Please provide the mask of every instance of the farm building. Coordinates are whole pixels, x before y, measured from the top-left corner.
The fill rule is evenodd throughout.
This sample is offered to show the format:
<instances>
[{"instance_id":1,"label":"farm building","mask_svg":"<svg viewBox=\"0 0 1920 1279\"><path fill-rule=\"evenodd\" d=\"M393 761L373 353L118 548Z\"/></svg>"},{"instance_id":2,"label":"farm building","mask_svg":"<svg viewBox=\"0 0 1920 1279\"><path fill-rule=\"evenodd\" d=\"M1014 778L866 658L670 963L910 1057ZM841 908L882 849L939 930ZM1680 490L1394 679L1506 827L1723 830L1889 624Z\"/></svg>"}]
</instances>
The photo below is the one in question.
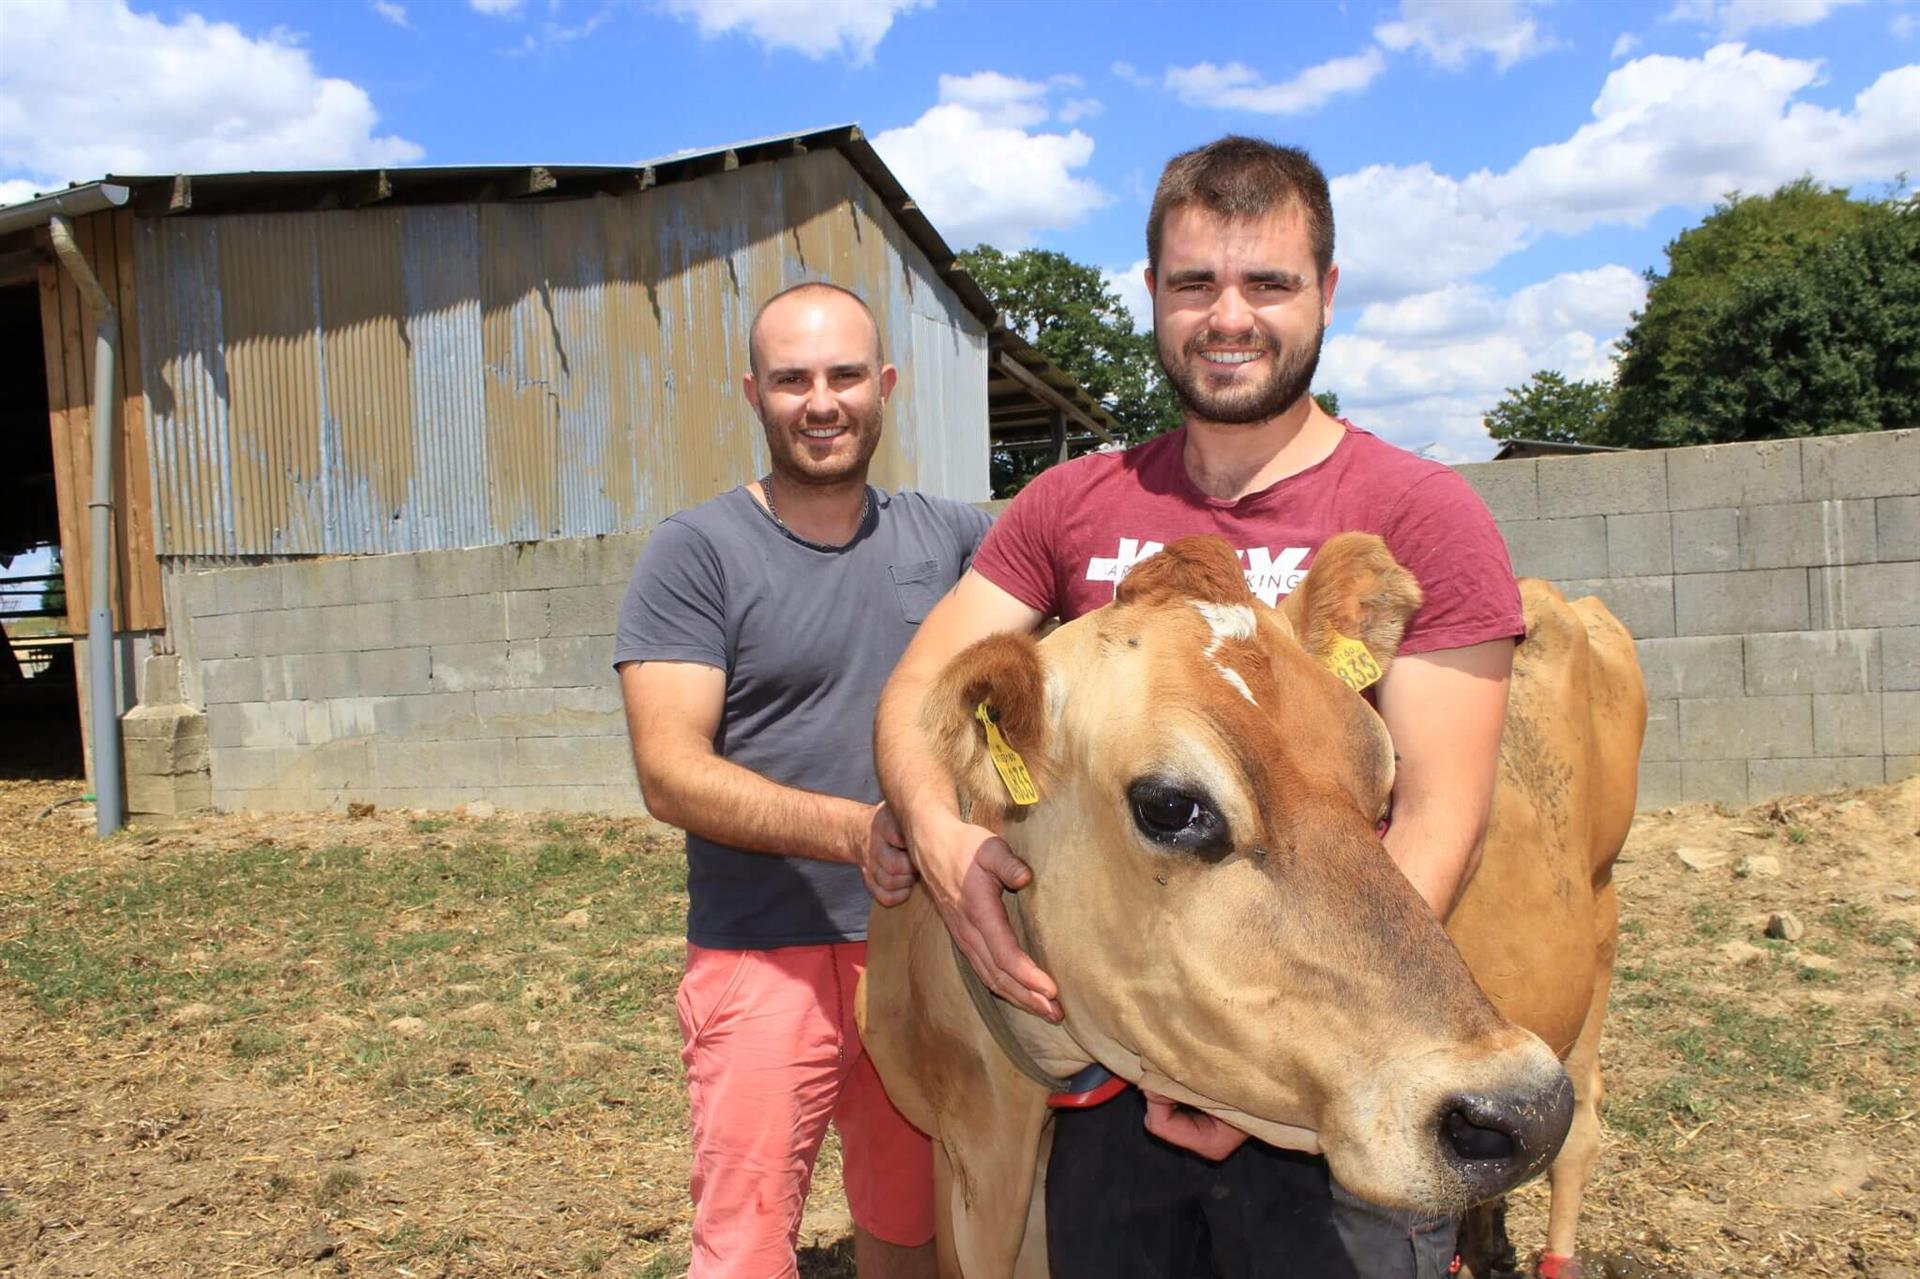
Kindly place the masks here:
<instances>
[{"instance_id":1,"label":"farm building","mask_svg":"<svg viewBox=\"0 0 1920 1279\"><path fill-rule=\"evenodd\" d=\"M111 461L110 654L72 663L83 673L61 714L124 731L132 808L163 813L197 805L303 807L348 802L633 808L637 803L606 658L615 605L639 539L658 519L763 471L766 446L737 389L757 302L801 279L830 278L869 300L901 378L874 482L985 500L991 448L1065 450L1068 438L1104 438L1115 425L1092 399L1011 332L856 127L838 127L625 167L540 166L110 177L0 210L0 348L14 384L0 401L8 492L0 555L59 548L67 634L82 635L92 609L94 432L105 424ZM73 709L107 671L119 690L104 720ZM44 731L15 722L7 737Z\"/></svg>"}]
</instances>

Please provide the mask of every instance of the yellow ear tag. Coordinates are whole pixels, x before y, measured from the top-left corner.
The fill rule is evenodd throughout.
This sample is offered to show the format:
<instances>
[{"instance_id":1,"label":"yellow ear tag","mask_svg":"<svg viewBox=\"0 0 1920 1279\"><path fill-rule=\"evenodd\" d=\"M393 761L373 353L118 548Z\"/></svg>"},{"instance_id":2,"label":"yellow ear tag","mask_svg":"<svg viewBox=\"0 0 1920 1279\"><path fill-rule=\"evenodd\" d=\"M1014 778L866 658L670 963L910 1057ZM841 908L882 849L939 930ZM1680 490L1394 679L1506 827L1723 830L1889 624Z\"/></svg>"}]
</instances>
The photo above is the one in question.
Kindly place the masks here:
<instances>
[{"instance_id":1,"label":"yellow ear tag","mask_svg":"<svg viewBox=\"0 0 1920 1279\"><path fill-rule=\"evenodd\" d=\"M985 729L989 756L1014 802L1023 806L1036 804L1039 799L1038 791L1020 754L1007 742L986 702L982 701L976 708L975 716Z\"/></svg>"},{"instance_id":2,"label":"yellow ear tag","mask_svg":"<svg viewBox=\"0 0 1920 1279\"><path fill-rule=\"evenodd\" d=\"M1334 642L1322 659L1322 664L1357 694L1377 681L1383 676L1383 671L1368 648L1362 642L1335 632Z\"/></svg>"}]
</instances>

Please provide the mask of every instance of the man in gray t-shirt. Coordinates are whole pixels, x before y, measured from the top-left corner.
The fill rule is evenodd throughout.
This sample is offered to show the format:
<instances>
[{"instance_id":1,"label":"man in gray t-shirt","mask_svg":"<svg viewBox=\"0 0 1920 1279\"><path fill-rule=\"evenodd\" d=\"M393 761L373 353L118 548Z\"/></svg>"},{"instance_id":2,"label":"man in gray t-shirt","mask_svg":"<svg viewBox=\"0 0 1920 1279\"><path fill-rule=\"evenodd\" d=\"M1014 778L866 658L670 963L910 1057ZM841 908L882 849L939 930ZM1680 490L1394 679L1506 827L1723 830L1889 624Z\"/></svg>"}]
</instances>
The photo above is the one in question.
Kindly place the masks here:
<instances>
[{"instance_id":1,"label":"man in gray t-shirt","mask_svg":"<svg viewBox=\"0 0 1920 1279\"><path fill-rule=\"evenodd\" d=\"M692 1279L795 1275L794 1245L814 1158L830 1119L839 1128L862 1279L933 1276L931 1156L926 1141L894 1111L858 1041L852 998L864 962L869 890L889 901L902 896L913 875L896 828L882 808L872 760L872 716L882 685L925 614L965 570L989 522L971 506L915 493L882 494L864 482L896 371L882 360L877 326L859 298L833 286L813 283L776 295L754 320L744 392L766 431L772 474L663 521L644 547L623 607L614 646L643 793L654 816L686 829L689 866L688 962L678 999L694 1134Z\"/></svg>"}]
</instances>

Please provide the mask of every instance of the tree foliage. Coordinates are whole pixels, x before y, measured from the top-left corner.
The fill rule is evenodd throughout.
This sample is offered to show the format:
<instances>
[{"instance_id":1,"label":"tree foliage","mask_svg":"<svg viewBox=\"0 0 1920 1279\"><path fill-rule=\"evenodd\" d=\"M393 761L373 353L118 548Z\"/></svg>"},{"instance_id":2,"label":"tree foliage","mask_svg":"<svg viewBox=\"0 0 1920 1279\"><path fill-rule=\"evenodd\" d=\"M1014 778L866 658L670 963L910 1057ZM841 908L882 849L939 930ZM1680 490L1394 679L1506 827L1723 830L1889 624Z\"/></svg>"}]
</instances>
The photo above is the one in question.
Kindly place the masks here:
<instances>
[{"instance_id":1,"label":"tree foliage","mask_svg":"<svg viewBox=\"0 0 1920 1279\"><path fill-rule=\"evenodd\" d=\"M1178 405L1160 373L1151 333L1136 332L1134 316L1095 268L1056 252L1031 249L1009 254L983 244L956 256L993 302L1007 326L1033 344L1052 363L1073 378L1120 423L1125 442L1138 442L1180 423ZM1046 449L996 450L991 460L995 495L1008 495L1054 459Z\"/></svg>"},{"instance_id":2,"label":"tree foliage","mask_svg":"<svg viewBox=\"0 0 1920 1279\"><path fill-rule=\"evenodd\" d=\"M1612 385L1603 381L1571 381L1555 370L1537 370L1522 386L1507 388L1503 400L1485 415L1484 423L1491 438L1502 441L1520 439L1568 443L1596 443L1602 438L1614 395Z\"/></svg>"},{"instance_id":3,"label":"tree foliage","mask_svg":"<svg viewBox=\"0 0 1920 1279\"><path fill-rule=\"evenodd\" d=\"M1621 342L1616 402L1595 442L1653 447L1895 428L1920 424L1920 203L1902 194L1866 201L1802 178L1765 197L1733 196L1667 246L1668 273L1651 275L1647 304Z\"/></svg>"}]
</instances>

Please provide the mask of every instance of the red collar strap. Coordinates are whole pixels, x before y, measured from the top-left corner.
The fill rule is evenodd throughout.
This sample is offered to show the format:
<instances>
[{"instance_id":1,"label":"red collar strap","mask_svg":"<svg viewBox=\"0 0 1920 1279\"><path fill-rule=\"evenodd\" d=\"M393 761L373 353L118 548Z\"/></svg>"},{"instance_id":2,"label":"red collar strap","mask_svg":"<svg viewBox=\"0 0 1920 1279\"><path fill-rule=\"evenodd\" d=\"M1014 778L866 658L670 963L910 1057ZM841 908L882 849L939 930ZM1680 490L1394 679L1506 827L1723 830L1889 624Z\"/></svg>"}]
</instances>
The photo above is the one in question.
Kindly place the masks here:
<instances>
[{"instance_id":1,"label":"red collar strap","mask_svg":"<svg viewBox=\"0 0 1920 1279\"><path fill-rule=\"evenodd\" d=\"M1047 1101L1048 1107L1060 1109L1084 1109L1099 1105L1115 1097L1128 1086L1126 1080L1114 1075L1096 1062L1070 1077L1065 1088L1049 1094Z\"/></svg>"}]
</instances>

